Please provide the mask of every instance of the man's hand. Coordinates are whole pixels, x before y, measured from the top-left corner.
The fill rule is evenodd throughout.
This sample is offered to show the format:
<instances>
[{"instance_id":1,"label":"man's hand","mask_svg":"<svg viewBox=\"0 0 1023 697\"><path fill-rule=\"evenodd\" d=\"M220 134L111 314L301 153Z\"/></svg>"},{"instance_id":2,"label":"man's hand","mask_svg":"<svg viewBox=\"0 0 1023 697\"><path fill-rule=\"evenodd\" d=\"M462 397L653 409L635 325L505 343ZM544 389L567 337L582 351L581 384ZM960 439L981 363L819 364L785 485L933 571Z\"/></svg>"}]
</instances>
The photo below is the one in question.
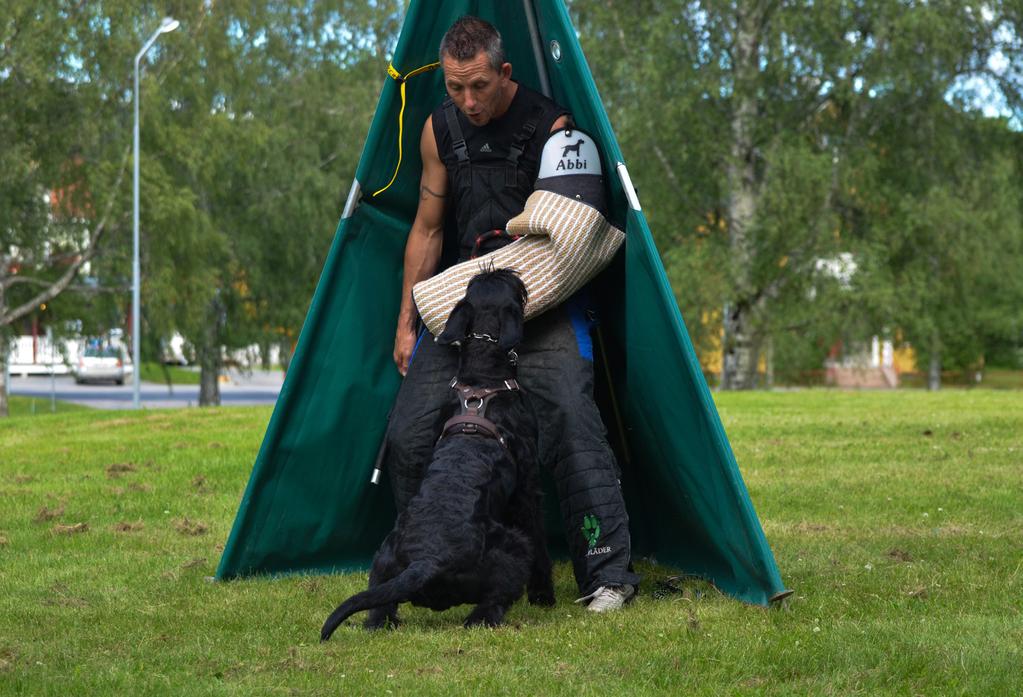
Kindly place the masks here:
<instances>
[{"instance_id":1,"label":"man's hand","mask_svg":"<svg viewBox=\"0 0 1023 697\"><path fill-rule=\"evenodd\" d=\"M398 370L402 376L405 376L408 370L408 365L415 347L417 338L415 331L400 323L395 336L393 359Z\"/></svg>"}]
</instances>

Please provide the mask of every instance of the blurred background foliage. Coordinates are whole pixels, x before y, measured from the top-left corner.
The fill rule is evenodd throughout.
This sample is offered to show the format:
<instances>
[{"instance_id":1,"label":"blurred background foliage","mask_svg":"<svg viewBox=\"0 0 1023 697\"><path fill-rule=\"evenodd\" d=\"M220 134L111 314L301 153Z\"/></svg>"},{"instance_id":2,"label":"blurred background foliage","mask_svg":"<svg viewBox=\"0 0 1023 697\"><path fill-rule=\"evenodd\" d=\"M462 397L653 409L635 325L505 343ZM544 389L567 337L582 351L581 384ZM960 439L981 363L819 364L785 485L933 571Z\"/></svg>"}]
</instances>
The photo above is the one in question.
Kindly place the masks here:
<instances>
[{"instance_id":1,"label":"blurred background foliage","mask_svg":"<svg viewBox=\"0 0 1023 697\"><path fill-rule=\"evenodd\" d=\"M710 378L731 389L816 379L826 358L860 352L874 335L913 349L918 368L932 375L992 367L1023 369L1023 230L1021 226L1021 86L1023 1L914 0L573 0L568 4L593 74L625 154L686 322ZM142 2L123 0L6 0L0 26L0 330L7 338L34 322L94 335L125 326L130 309L132 70L133 56L166 14L181 20L181 29L163 36L142 62L143 353L154 359L172 333L184 335L204 373L219 374L224 348L279 347L285 363L296 340L350 186L405 10L400 0ZM77 258L82 266L43 304L40 295L57 287Z\"/></svg>"}]
</instances>

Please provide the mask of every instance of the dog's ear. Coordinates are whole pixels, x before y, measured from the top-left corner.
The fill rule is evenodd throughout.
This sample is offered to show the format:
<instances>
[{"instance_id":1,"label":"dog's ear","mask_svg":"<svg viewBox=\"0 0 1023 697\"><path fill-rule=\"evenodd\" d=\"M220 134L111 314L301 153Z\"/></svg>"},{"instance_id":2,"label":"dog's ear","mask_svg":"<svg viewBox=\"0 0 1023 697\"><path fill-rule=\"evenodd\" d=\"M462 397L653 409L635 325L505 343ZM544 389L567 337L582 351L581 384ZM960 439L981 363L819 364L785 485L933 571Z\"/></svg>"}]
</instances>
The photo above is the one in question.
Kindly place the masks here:
<instances>
[{"instance_id":1,"label":"dog's ear","mask_svg":"<svg viewBox=\"0 0 1023 697\"><path fill-rule=\"evenodd\" d=\"M442 345L456 344L466 337L469 329L469 326L473 316L473 308L467 301L463 299L456 304L448 318L445 328L441 334L437 337L436 342Z\"/></svg>"},{"instance_id":2,"label":"dog's ear","mask_svg":"<svg viewBox=\"0 0 1023 697\"><path fill-rule=\"evenodd\" d=\"M509 351L517 346L522 341L523 335L523 313L521 307L511 307L505 306L500 311L500 332L498 344L501 350L505 351Z\"/></svg>"}]
</instances>

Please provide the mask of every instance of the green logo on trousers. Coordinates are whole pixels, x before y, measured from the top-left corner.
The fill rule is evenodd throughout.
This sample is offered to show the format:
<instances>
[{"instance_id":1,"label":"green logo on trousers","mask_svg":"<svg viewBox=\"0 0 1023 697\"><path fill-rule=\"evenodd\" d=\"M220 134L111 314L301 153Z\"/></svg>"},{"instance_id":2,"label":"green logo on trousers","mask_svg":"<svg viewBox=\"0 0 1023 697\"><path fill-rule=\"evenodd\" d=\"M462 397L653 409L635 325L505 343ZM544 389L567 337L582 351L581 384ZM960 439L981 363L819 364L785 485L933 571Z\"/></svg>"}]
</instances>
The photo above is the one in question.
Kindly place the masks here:
<instances>
[{"instance_id":1,"label":"green logo on trousers","mask_svg":"<svg viewBox=\"0 0 1023 697\"><path fill-rule=\"evenodd\" d=\"M586 515L583 520L583 524L581 530L588 543L589 550L594 548L599 538L600 532L600 525L599 518L594 515Z\"/></svg>"}]
</instances>

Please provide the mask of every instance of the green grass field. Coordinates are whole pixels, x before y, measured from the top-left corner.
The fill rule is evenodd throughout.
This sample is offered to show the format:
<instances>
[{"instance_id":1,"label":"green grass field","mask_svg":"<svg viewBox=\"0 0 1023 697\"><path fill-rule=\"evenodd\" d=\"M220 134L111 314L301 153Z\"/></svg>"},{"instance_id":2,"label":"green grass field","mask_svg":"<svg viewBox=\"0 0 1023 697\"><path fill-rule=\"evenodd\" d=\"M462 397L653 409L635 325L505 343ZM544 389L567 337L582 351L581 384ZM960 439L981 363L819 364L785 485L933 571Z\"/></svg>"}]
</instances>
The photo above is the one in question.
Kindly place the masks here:
<instances>
[{"instance_id":1,"label":"green grass field","mask_svg":"<svg viewBox=\"0 0 1023 697\"><path fill-rule=\"evenodd\" d=\"M817 391L718 395L719 409L786 584L796 592L784 607L767 610L741 604L700 583L659 599L652 591L672 570L643 563L643 593L624 612L592 617L572 603L576 591L566 564L557 566L558 606L548 611L517 604L500 630L464 630L459 626L465 608L439 613L403 607L404 625L395 632L366 633L356 625L341 627L329 644L318 644L319 626L338 601L365 586L365 574L210 583L270 413L268 408L126 412L77 412L7 418L0 428L0 694L91 695L189 694L664 695L1020 695L1023 689L1023 393L949 389L939 394Z\"/></svg>"}]
</instances>

